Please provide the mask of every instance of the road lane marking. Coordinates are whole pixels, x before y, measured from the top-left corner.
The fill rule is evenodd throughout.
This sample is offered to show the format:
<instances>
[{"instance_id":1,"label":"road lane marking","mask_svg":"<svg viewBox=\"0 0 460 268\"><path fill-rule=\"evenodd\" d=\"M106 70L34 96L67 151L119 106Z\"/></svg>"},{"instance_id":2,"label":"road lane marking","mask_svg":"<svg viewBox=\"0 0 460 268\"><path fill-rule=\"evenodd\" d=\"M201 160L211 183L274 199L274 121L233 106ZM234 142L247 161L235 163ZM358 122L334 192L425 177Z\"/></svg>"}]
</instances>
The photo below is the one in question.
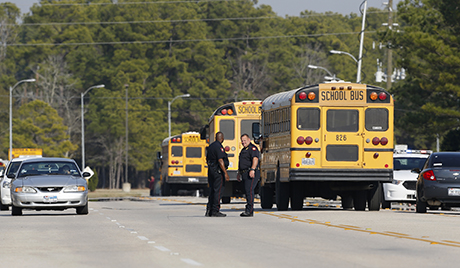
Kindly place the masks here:
<instances>
[{"instance_id":1,"label":"road lane marking","mask_svg":"<svg viewBox=\"0 0 460 268\"><path fill-rule=\"evenodd\" d=\"M164 252L168 252L171 251L171 250L162 246L155 246L155 248L159 250Z\"/></svg>"},{"instance_id":2,"label":"road lane marking","mask_svg":"<svg viewBox=\"0 0 460 268\"><path fill-rule=\"evenodd\" d=\"M197 266L202 266L202 264L191 259L185 258L181 258L181 262L182 261L190 265Z\"/></svg>"},{"instance_id":3,"label":"road lane marking","mask_svg":"<svg viewBox=\"0 0 460 268\"><path fill-rule=\"evenodd\" d=\"M147 237L143 236L136 236L141 240L145 241L149 240Z\"/></svg>"}]
</instances>

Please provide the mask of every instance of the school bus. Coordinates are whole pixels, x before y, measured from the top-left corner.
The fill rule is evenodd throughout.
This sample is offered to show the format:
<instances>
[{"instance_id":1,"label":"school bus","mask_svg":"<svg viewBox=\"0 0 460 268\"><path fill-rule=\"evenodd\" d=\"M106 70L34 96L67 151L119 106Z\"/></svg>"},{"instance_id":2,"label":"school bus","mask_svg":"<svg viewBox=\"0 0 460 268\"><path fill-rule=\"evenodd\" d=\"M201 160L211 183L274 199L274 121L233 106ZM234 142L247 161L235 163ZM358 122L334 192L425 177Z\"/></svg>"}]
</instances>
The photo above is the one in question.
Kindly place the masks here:
<instances>
[{"instance_id":1,"label":"school bus","mask_svg":"<svg viewBox=\"0 0 460 268\"><path fill-rule=\"evenodd\" d=\"M207 186L207 165L205 159L205 150L208 145L206 140L201 140L198 132L187 132L175 136L169 137L163 140L162 145L161 159L162 161L161 173L162 179L162 195L166 196L177 195L179 190L204 190Z\"/></svg>"},{"instance_id":2,"label":"school bus","mask_svg":"<svg viewBox=\"0 0 460 268\"><path fill-rule=\"evenodd\" d=\"M253 125L253 136L261 145L261 206L265 209L272 208L274 201L278 210L287 210L290 202L292 210L302 210L305 197L320 197L334 200L340 195L343 209L365 210L367 202L369 210L379 210L382 192L381 183L392 181L393 157L394 105L392 96L382 88L368 85L345 82L332 82L303 87L269 96L263 101L261 109L261 123Z\"/></svg>"},{"instance_id":3,"label":"school bus","mask_svg":"<svg viewBox=\"0 0 460 268\"><path fill-rule=\"evenodd\" d=\"M230 181L225 183L224 191L222 199L222 203L230 203L232 196L240 196L244 193L244 189L240 187L237 181L238 161L239 153L243 147L240 141L241 134L248 134L251 138L252 134L252 124L260 121L261 100L251 100L247 101L243 101L230 103L222 106L215 110L211 116L207 125L206 125L200 130L201 138L205 139L209 136L210 143L214 142L216 133L220 131L224 134L224 138L223 147L224 147L229 159L229 166L227 172L230 178Z\"/></svg>"}]
</instances>

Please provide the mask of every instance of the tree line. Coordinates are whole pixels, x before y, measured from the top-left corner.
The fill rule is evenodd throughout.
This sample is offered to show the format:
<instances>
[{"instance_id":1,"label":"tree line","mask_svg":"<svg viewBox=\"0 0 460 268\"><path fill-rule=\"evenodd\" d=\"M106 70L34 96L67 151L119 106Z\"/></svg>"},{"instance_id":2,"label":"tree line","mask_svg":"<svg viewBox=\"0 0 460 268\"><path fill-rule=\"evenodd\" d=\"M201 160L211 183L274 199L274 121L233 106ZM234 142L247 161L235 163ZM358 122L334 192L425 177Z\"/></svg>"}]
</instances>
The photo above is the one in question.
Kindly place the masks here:
<instances>
[{"instance_id":1,"label":"tree line","mask_svg":"<svg viewBox=\"0 0 460 268\"><path fill-rule=\"evenodd\" d=\"M179 95L190 94L190 98L179 98L172 103L172 135L199 130L216 108L233 100L262 99L274 93L324 81L325 72L320 69L309 69L308 64L324 67L341 79L354 82L357 68L353 59L344 55L329 54L329 50L339 50L358 56L362 14L317 13L306 9L295 17L279 17L268 5L257 6L257 0L197 1L117 0L66 0L58 1L42 0L22 16L18 8L12 3L0 3L0 95L0 113L8 119L9 88L21 79L36 78L36 83L23 83L13 90L13 147L42 148L45 156L60 156L81 159L81 94L93 86L103 84L104 88L93 88L84 96L86 164L98 170L100 186L117 189L124 180L126 98L128 103L129 182L135 187L143 187L153 168L162 140L168 136L168 101ZM432 147L434 133L443 137L456 127L458 91L457 86L458 34L458 5L453 1L407 1L399 5L396 14L400 27L398 32L381 25L388 20L388 10L369 8L367 12L363 61L362 83L386 86L374 81L378 58L382 62L391 48L396 62L408 71L407 79L394 84L390 91L395 95L397 115L396 122L397 140L416 146ZM8 120L1 120L0 158L8 158Z\"/></svg>"}]
</instances>

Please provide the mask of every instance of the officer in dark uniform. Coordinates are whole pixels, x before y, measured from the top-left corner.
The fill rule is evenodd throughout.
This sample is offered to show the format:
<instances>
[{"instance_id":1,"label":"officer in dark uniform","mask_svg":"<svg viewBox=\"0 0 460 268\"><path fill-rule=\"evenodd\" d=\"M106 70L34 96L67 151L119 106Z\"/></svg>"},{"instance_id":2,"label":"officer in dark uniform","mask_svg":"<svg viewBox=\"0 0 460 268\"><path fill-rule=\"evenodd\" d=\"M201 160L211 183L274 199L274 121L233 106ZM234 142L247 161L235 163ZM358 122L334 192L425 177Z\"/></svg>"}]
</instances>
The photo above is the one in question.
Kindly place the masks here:
<instances>
[{"instance_id":1,"label":"officer in dark uniform","mask_svg":"<svg viewBox=\"0 0 460 268\"><path fill-rule=\"evenodd\" d=\"M220 201L222 193L223 193L224 181L229 181L229 176L227 172L228 164L228 157L221 143L224 141L224 136L222 132L217 132L214 142L210 144L207 150L208 177L208 181L210 189L210 193L208 199L207 207L205 216L218 217L224 217L227 215L220 212Z\"/></svg>"},{"instance_id":2,"label":"officer in dark uniform","mask_svg":"<svg viewBox=\"0 0 460 268\"><path fill-rule=\"evenodd\" d=\"M251 140L247 133L241 136L241 142L244 147L241 151L239 155L239 163L237 179L239 181L243 180L247 202L245 210L240 216L245 217L252 217L254 209L254 191L257 184L260 178L260 172L258 169L260 155L257 147L251 143Z\"/></svg>"}]
</instances>

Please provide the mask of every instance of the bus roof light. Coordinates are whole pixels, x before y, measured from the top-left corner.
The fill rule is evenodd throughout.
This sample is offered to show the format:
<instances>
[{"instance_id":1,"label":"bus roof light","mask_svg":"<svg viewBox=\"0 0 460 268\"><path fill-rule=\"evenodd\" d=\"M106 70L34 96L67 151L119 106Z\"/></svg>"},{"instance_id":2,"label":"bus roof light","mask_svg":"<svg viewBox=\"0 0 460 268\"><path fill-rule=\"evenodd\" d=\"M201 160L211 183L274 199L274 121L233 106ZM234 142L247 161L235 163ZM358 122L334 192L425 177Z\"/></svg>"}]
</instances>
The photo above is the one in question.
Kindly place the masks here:
<instances>
[{"instance_id":1,"label":"bus roof light","mask_svg":"<svg viewBox=\"0 0 460 268\"><path fill-rule=\"evenodd\" d=\"M222 115L226 115L227 113L227 109L222 109L221 112Z\"/></svg>"},{"instance_id":2,"label":"bus roof light","mask_svg":"<svg viewBox=\"0 0 460 268\"><path fill-rule=\"evenodd\" d=\"M302 93L298 93L300 94L298 95L300 100L305 100L307 98L307 94L304 92L300 92Z\"/></svg>"},{"instance_id":3,"label":"bus roof light","mask_svg":"<svg viewBox=\"0 0 460 268\"><path fill-rule=\"evenodd\" d=\"M345 88L346 87L343 86L339 87L340 90L344 90Z\"/></svg>"},{"instance_id":4,"label":"bus roof light","mask_svg":"<svg viewBox=\"0 0 460 268\"><path fill-rule=\"evenodd\" d=\"M374 101L378 98L378 94L376 92L372 92L370 95L370 99Z\"/></svg>"},{"instance_id":5,"label":"bus roof light","mask_svg":"<svg viewBox=\"0 0 460 268\"><path fill-rule=\"evenodd\" d=\"M313 92L309 92L308 95L308 99L310 100L314 100L316 98L316 94Z\"/></svg>"},{"instance_id":6,"label":"bus roof light","mask_svg":"<svg viewBox=\"0 0 460 268\"><path fill-rule=\"evenodd\" d=\"M382 101L386 100L387 96L387 94L383 92L381 92L378 96L381 101Z\"/></svg>"},{"instance_id":7,"label":"bus roof light","mask_svg":"<svg viewBox=\"0 0 460 268\"><path fill-rule=\"evenodd\" d=\"M348 86L347 88L348 90L352 90L352 86Z\"/></svg>"},{"instance_id":8,"label":"bus roof light","mask_svg":"<svg viewBox=\"0 0 460 268\"><path fill-rule=\"evenodd\" d=\"M227 111L228 115L232 115L233 114L233 110L232 109L228 109L228 113Z\"/></svg>"}]
</instances>

